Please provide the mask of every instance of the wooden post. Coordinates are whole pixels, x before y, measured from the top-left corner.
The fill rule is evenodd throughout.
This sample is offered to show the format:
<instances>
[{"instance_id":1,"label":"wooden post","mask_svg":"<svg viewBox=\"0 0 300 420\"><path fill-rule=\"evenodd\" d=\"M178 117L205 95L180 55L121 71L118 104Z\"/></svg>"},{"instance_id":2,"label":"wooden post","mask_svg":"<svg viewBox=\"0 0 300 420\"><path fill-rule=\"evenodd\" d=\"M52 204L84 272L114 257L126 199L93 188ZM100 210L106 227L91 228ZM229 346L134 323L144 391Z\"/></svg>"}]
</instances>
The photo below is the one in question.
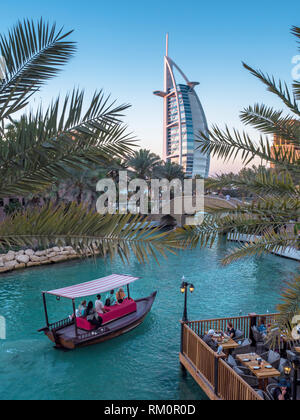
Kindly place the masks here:
<instances>
[{"instance_id":1,"label":"wooden post","mask_svg":"<svg viewBox=\"0 0 300 420\"><path fill-rule=\"evenodd\" d=\"M180 352L183 356L183 347L184 331L184 327L185 323L182 321L180 321L181 325L181 339L180 348ZM185 366L181 363L180 363L182 371L182 373L183 373L185 377L186 375L186 370Z\"/></svg>"},{"instance_id":2,"label":"wooden post","mask_svg":"<svg viewBox=\"0 0 300 420\"><path fill-rule=\"evenodd\" d=\"M129 283L127 286L128 299L130 299L130 292Z\"/></svg>"},{"instance_id":3,"label":"wooden post","mask_svg":"<svg viewBox=\"0 0 300 420\"><path fill-rule=\"evenodd\" d=\"M183 345L184 329L184 322L182 321L180 321L181 325L181 340L180 347L180 351L183 355Z\"/></svg>"},{"instance_id":4,"label":"wooden post","mask_svg":"<svg viewBox=\"0 0 300 420\"><path fill-rule=\"evenodd\" d=\"M49 321L47 309L46 298L45 293L41 294L43 295L43 301L45 314L46 322L47 327L49 327Z\"/></svg>"},{"instance_id":5,"label":"wooden post","mask_svg":"<svg viewBox=\"0 0 300 420\"><path fill-rule=\"evenodd\" d=\"M256 343L252 330L252 327L257 325L257 314L255 313L251 313L248 315L250 319L249 333L249 337L255 345Z\"/></svg>"},{"instance_id":6,"label":"wooden post","mask_svg":"<svg viewBox=\"0 0 300 420\"><path fill-rule=\"evenodd\" d=\"M214 389L216 396L218 396L218 392L219 386L218 387L219 378L219 374L218 369L219 365L219 361L218 357L215 357L214 364Z\"/></svg>"},{"instance_id":7,"label":"wooden post","mask_svg":"<svg viewBox=\"0 0 300 420\"><path fill-rule=\"evenodd\" d=\"M73 309L74 318L75 330L76 338L78 335L78 331L76 319L76 312L75 301L76 300L72 299Z\"/></svg>"}]
</instances>

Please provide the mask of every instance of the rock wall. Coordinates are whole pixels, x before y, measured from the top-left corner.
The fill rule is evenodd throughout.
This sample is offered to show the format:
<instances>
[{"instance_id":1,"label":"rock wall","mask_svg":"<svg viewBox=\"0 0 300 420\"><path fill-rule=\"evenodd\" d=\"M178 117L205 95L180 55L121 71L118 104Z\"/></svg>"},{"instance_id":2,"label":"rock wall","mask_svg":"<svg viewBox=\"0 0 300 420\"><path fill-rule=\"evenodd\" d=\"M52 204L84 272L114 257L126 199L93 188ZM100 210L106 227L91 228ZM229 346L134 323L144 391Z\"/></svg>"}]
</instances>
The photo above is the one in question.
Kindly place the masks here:
<instances>
[{"instance_id":1,"label":"rock wall","mask_svg":"<svg viewBox=\"0 0 300 420\"><path fill-rule=\"evenodd\" d=\"M70 247L55 247L45 250L39 251L35 251L31 249L23 250L16 252L10 251L6 254L0 254L0 273L3 273L19 269L23 269L29 267L39 266L61 262L79 258L82 257L73 248L69 246ZM91 253L88 253L88 257L92 255ZM99 254L96 250L94 254Z\"/></svg>"}]
</instances>

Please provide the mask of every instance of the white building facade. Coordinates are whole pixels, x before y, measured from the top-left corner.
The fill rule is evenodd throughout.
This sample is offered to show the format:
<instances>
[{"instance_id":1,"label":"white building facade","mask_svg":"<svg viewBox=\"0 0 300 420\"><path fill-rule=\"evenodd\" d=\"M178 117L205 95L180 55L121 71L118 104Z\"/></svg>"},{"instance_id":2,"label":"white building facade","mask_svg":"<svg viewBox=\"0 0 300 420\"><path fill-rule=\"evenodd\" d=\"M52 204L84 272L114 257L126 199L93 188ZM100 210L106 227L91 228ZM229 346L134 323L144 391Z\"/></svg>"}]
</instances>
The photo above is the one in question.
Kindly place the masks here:
<instances>
[{"instance_id":1,"label":"white building facade","mask_svg":"<svg viewBox=\"0 0 300 420\"><path fill-rule=\"evenodd\" d=\"M210 155L201 153L199 149L199 143L195 140L199 139L200 133L204 133L208 137L208 127L206 117L203 108L194 87L200 83L194 82L190 82L186 76L182 71L168 55L168 35L167 37L167 50L164 59L164 91L155 91L154 94L163 98L164 102L164 120L163 124L164 138L163 159L181 165L184 169L187 178L191 178L197 175L207 179L209 174L210 162ZM174 70L176 70L182 77L185 83L177 83L176 76Z\"/></svg>"}]
</instances>

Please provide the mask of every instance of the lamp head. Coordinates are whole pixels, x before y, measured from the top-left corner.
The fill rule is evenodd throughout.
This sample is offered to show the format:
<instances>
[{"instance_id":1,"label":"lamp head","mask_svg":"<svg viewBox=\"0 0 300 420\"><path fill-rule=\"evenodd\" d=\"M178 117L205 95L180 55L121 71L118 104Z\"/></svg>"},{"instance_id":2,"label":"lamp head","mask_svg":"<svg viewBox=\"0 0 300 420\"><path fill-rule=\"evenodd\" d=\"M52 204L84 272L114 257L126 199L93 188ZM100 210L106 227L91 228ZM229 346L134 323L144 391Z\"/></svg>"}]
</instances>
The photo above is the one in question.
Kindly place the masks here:
<instances>
[{"instance_id":1,"label":"lamp head","mask_svg":"<svg viewBox=\"0 0 300 420\"><path fill-rule=\"evenodd\" d=\"M183 282L181 286L181 293L184 294L186 290L186 286L184 282Z\"/></svg>"},{"instance_id":2,"label":"lamp head","mask_svg":"<svg viewBox=\"0 0 300 420\"><path fill-rule=\"evenodd\" d=\"M195 289L193 284L191 284L190 287L190 292L193 293Z\"/></svg>"},{"instance_id":3,"label":"lamp head","mask_svg":"<svg viewBox=\"0 0 300 420\"><path fill-rule=\"evenodd\" d=\"M292 370L291 366L289 362L286 362L283 368L284 372L284 373L286 376L290 376L291 370Z\"/></svg>"}]
</instances>

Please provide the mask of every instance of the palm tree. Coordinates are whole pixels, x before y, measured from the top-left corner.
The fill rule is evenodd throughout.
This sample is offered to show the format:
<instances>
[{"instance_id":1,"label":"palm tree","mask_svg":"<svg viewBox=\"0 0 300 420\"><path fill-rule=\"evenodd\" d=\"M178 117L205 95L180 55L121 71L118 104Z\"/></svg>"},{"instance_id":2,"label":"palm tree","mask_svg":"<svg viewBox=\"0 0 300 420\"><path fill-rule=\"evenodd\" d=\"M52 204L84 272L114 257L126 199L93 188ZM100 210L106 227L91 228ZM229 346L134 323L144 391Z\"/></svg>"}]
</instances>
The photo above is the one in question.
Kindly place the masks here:
<instances>
[{"instance_id":1,"label":"palm tree","mask_svg":"<svg viewBox=\"0 0 300 420\"><path fill-rule=\"evenodd\" d=\"M256 167L254 164L251 168L245 167L236 174L231 172L232 173L222 174L218 175L212 178L207 179L205 184L206 188L213 191L220 192L224 190L233 190L235 195L241 198L245 197L252 198L256 198L257 194L253 190L253 183L257 178L262 176L269 177L275 175L280 179L281 175L279 171L279 173L274 169L263 166Z\"/></svg>"},{"instance_id":2,"label":"palm tree","mask_svg":"<svg viewBox=\"0 0 300 420\"><path fill-rule=\"evenodd\" d=\"M171 180L178 179L183 180L185 175L182 167L179 165L175 163L167 162L165 162L161 164L154 167L153 171L153 175L161 179L166 179L169 181L173 181Z\"/></svg>"},{"instance_id":3,"label":"palm tree","mask_svg":"<svg viewBox=\"0 0 300 420\"><path fill-rule=\"evenodd\" d=\"M249 244L239 246L229 253L223 260L223 264L227 264L242 258L283 250L289 247L299 247L299 184L295 184L294 180L299 179L300 167L300 109L298 104L300 99L300 81L294 81L291 92L287 85L267 75L262 72L244 64L245 68L265 85L269 91L277 96L288 110L287 114L264 105L257 104L244 109L241 113L242 122L260 131L260 140L256 142L245 132L241 133L236 130L231 131L227 126L223 129L214 126L207 137L202 132L199 139L201 152L210 152L213 156L227 160L240 156L245 165L249 164L255 157L259 157L263 165L249 178L247 170L239 177L229 176L209 181L216 188L233 187L242 188L256 195L256 199L250 204L242 204L231 210L223 208L211 209L201 226L184 230L184 236L188 230L189 237L186 241L194 246L199 243L204 246L208 243L212 244L223 230L231 232L238 241L241 234L257 235L257 239ZM280 328L285 329L292 316L300 310L300 278L298 277L286 289L283 294L283 304L278 307L281 311ZM291 147L272 148L272 143L269 135L275 135ZM300 40L300 28L294 27L291 32ZM263 166L270 162L276 167L275 171L268 170Z\"/></svg>"},{"instance_id":4,"label":"palm tree","mask_svg":"<svg viewBox=\"0 0 300 420\"><path fill-rule=\"evenodd\" d=\"M131 171L134 177L146 180L150 179L152 173L154 168L161 163L161 158L157 155L153 153L149 150L143 149L139 149L141 150L136 151L132 157L128 159L127 164Z\"/></svg>"},{"instance_id":5,"label":"palm tree","mask_svg":"<svg viewBox=\"0 0 300 420\"><path fill-rule=\"evenodd\" d=\"M0 198L43 194L59 181L66 179L70 176L70 169L79 173L98 167L110 167L118 158L124 159L131 155L135 140L121 121L122 116L128 105L115 106L102 92L95 92L89 104L85 99L84 91L74 90L64 98L56 98L45 110L41 105L36 112L28 111L15 123L15 114L23 109L43 84L57 74L73 55L76 49L74 42L69 41L70 32L64 33L62 29L58 30L41 19L37 24L31 21L20 22L5 36L0 37L0 52L6 63L4 78L0 80ZM35 246L49 247L50 244L71 245L84 253L88 250L98 249L103 255L119 254L123 259L129 257L131 250L141 262L147 261L148 255L162 254L177 245L170 239L156 231L139 230L139 217L112 215L101 215L87 209L84 205L70 204L30 209L6 218L0 225L0 248Z\"/></svg>"}]
</instances>

